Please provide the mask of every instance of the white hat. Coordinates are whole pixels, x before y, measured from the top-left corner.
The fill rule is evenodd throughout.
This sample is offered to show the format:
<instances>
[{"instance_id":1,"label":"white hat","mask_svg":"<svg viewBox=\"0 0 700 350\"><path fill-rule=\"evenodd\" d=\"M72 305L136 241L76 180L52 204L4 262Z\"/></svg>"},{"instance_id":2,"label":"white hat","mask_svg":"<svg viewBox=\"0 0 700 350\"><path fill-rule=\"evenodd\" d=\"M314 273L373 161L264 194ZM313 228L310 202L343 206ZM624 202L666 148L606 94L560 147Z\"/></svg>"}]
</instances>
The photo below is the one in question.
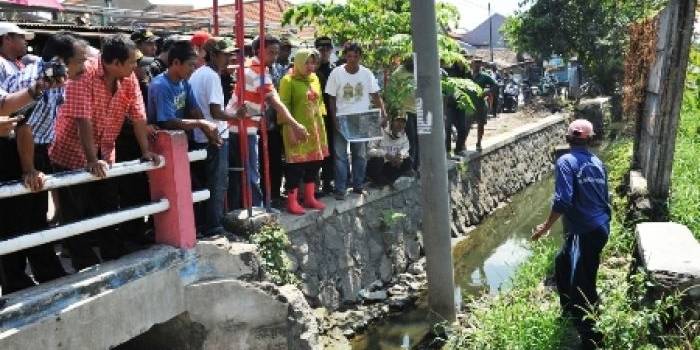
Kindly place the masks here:
<instances>
[{"instance_id":1,"label":"white hat","mask_svg":"<svg viewBox=\"0 0 700 350\"><path fill-rule=\"evenodd\" d=\"M0 22L0 36L5 35L9 33L19 34L24 36L26 40L31 40L35 37L34 33L29 32L22 29L17 26L16 24L7 22Z\"/></svg>"}]
</instances>

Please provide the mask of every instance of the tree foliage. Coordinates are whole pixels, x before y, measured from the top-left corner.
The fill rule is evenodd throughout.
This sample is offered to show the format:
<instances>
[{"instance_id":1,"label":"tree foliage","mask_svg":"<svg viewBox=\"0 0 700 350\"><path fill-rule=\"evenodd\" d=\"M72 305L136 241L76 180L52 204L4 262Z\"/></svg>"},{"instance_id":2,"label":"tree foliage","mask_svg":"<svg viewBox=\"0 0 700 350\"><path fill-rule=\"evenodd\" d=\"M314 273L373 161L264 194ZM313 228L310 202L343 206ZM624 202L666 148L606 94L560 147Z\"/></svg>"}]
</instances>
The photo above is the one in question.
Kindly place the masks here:
<instances>
[{"instance_id":1,"label":"tree foliage","mask_svg":"<svg viewBox=\"0 0 700 350\"><path fill-rule=\"evenodd\" d=\"M405 57L412 52L410 2L406 0L347 0L345 4L313 2L306 3L295 6L285 12L283 18L283 25L293 25L301 27L315 26L318 35L326 35L333 38L336 43L343 43L349 41L359 42L365 49L364 60L367 65L374 68L383 68L392 66L393 60L398 57ZM436 8L436 12L439 36L438 44L441 58L448 63L465 60L459 52L460 48L456 41L445 35L459 21L459 13L456 7L449 4L438 2Z\"/></svg>"},{"instance_id":2,"label":"tree foliage","mask_svg":"<svg viewBox=\"0 0 700 350\"><path fill-rule=\"evenodd\" d=\"M507 20L503 32L510 46L522 52L527 52L542 60L548 58L553 54L559 54L566 58L577 57L586 69L588 76L592 78L608 92L612 92L622 77L622 66L628 25L648 16L665 4L667 0L522 0L521 11Z\"/></svg>"}]
</instances>

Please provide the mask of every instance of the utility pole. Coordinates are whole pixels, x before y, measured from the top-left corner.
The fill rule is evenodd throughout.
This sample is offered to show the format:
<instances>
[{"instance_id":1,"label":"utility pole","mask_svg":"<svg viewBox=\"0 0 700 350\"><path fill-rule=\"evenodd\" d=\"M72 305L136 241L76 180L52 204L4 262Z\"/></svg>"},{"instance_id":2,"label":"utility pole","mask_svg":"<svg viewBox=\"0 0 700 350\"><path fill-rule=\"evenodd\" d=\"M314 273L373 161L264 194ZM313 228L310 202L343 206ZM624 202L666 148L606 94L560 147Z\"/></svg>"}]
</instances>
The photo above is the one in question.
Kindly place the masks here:
<instances>
[{"instance_id":1,"label":"utility pole","mask_svg":"<svg viewBox=\"0 0 700 350\"><path fill-rule=\"evenodd\" d=\"M432 128L423 131L419 138L420 150L421 190L423 213L423 238L426 257L426 267L428 287L428 302L431 309L449 322L454 322L456 318L455 303L455 294L452 257L450 222L451 215L448 190L448 175L445 149L444 145L445 135L443 116L443 106L440 79L440 63L438 55L435 0L411 0L411 19L412 39L416 60L415 64L417 77L417 85L416 98L423 103L417 103L418 118L427 121L432 120Z\"/></svg>"},{"instance_id":2,"label":"utility pole","mask_svg":"<svg viewBox=\"0 0 700 350\"><path fill-rule=\"evenodd\" d=\"M490 62L494 62L493 40L493 32L492 21L491 8L491 4L489 1L488 5L488 9L489 27L489 40L490 58Z\"/></svg>"},{"instance_id":3,"label":"utility pole","mask_svg":"<svg viewBox=\"0 0 700 350\"><path fill-rule=\"evenodd\" d=\"M213 0L212 12L213 14L213 32L214 36L219 36L219 9L218 0Z\"/></svg>"}]
</instances>

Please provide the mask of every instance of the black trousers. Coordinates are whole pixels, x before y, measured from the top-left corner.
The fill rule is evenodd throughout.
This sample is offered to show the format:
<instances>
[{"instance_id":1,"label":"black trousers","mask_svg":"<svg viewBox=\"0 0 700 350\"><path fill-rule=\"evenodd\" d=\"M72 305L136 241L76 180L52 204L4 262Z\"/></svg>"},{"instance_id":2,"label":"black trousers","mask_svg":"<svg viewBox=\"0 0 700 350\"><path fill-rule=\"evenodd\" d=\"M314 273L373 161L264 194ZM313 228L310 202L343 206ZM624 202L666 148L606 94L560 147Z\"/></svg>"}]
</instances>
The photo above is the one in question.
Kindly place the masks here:
<instances>
[{"instance_id":1,"label":"black trousers","mask_svg":"<svg viewBox=\"0 0 700 350\"><path fill-rule=\"evenodd\" d=\"M313 162L295 163L290 163L286 165L286 180L285 186L287 190L292 190L299 187L300 183L317 183L319 171L322 165L322 161L311 161Z\"/></svg>"},{"instance_id":2,"label":"black trousers","mask_svg":"<svg viewBox=\"0 0 700 350\"><path fill-rule=\"evenodd\" d=\"M120 208L126 208L145 204L150 201L150 192L147 174L143 172L115 178L118 187L119 205ZM142 153L134 134L133 125L129 122L125 122L119 135L116 140L116 161L119 162L129 161L141 158ZM119 233L121 237L135 243L152 243L147 240L145 234L148 229L152 229L152 219L145 223L143 219L136 219L119 224Z\"/></svg>"},{"instance_id":3,"label":"black trousers","mask_svg":"<svg viewBox=\"0 0 700 350\"><path fill-rule=\"evenodd\" d=\"M3 295L35 285L31 278L25 274L28 260L36 281L41 282L46 282L62 276L67 275L53 249L53 242L44 245L2 256L0 260L0 283ZM47 228L48 192L34 193L0 200L0 238L4 239L13 237L23 233L29 233ZM22 174L15 140L0 137L0 181L20 180ZM35 168L47 174L52 172L49 160L47 146L35 145Z\"/></svg>"},{"instance_id":4,"label":"black trousers","mask_svg":"<svg viewBox=\"0 0 700 350\"><path fill-rule=\"evenodd\" d=\"M460 152L464 150L466 146L466 141L469 130L467 114L455 107L448 105L446 109L445 134L446 138L445 141L446 149L448 153L452 150L452 127L454 126L457 131L457 135L455 145L455 152Z\"/></svg>"},{"instance_id":5,"label":"black trousers","mask_svg":"<svg viewBox=\"0 0 700 350\"><path fill-rule=\"evenodd\" d=\"M115 211L119 208L119 194L117 181L113 178L63 188L59 189L59 197L64 223L69 223ZM119 258L128 252L123 239L119 236L118 226L114 225L69 238L65 242L66 247L71 254L73 267L78 271L85 268L99 263L100 259L92 248L94 246L99 247L101 256L103 261ZM54 165L57 171L68 170Z\"/></svg>"},{"instance_id":6,"label":"black trousers","mask_svg":"<svg viewBox=\"0 0 700 350\"><path fill-rule=\"evenodd\" d=\"M390 162L388 162L382 157L373 157L368 160L367 167L367 177L372 182L379 185L389 185L394 183L399 177L412 169L412 163L410 158L405 158L398 167L393 166Z\"/></svg>"},{"instance_id":7,"label":"black trousers","mask_svg":"<svg viewBox=\"0 0 700 350\"><path fill-rule=\"evenodd\" d=\"M406 128L405 132L409 141L409 153L412 165L412 169L418 170L420 161L419 140L417 124L417 114L409 112L407 114L407 119Z\"/></svg>"},{"instance_id":8,"label":"black trousers","mask_svg":"<svg viewBox=\"0 0 700 350\"><path fill-rule=\"evenodd\" d=\"M581 337L584 349L593 349L602 346L602 335L595 331L593 321L585 317L587 313L597 306L599 299L596 289L596 282L601 252L607 241L608 235L604 229L600 228L580 235L568 234L562 247L555 259L555 277L562 311L566 316L571 317ZM578 246L579 256L574 266L572 264L573 246Z\"/></svg>"},{"instance_id":9,"label":"black trousers","mask_svg":"<svg viewBox=\"0 0 700 350\"><path fill-rule=\"evenodd\" d=\"M271 199L279 199L281 195L282 178L285 171L285 163L283 158L284 152L284 146L280 128L277 127L271 130L268 130L268 149L269 159L270 187ZM262 137L259 137L259 143L258 154L259 158L261 181L261 187L264 196L265 190L265 180L264 182L265 170L263 164L263 150Z\"/></svg>"},{"instance_id":10,"label":"black trousers","mask_svg":"<svg viewBox=\"0 0 700 350\"><path fill-rule=\"evenodd\" d=\"M333 138L335 126L330 116L324 116L324 121L326 129L326 134L329 151L329 156L325 157L322 163L321 168L321 179L324 183L324 185L328 184L335 179L335 161L333 157L334 153L334 140Z\"/></svg>"}]
</instances>

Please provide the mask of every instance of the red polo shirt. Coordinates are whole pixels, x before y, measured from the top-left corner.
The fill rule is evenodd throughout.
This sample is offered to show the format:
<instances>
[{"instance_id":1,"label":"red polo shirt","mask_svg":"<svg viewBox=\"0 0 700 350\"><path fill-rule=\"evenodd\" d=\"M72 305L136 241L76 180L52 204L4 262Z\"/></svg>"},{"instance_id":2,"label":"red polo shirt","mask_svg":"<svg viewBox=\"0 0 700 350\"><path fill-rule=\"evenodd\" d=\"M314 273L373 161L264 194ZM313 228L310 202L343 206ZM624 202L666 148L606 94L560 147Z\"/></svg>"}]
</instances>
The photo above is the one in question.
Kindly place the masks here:
<instances>
[{"instance_id":1,"label":"red polo shirt","mask_svg":"<svg viewBox=\"0 0 700 350\"><path fill-rule=\"evenodd\" d=\"M146 120L146 114L142 96L137 79L134 73L127 77L117 81L117 87L114 94L110 93L104 79L104 70L101 62L98 58L86 61L86 70L80 77L67 83L65 93L65 103L60 107L56 124L56 138L49 151L52 162L62 167L70 169L78 169L87 166L87 161L78 134L77 119L88 119L92 122L94 147L98 153L99 158L111 164L115 161L115 141L126 118L133 120Z\"/></svg>"}]
</instances>

